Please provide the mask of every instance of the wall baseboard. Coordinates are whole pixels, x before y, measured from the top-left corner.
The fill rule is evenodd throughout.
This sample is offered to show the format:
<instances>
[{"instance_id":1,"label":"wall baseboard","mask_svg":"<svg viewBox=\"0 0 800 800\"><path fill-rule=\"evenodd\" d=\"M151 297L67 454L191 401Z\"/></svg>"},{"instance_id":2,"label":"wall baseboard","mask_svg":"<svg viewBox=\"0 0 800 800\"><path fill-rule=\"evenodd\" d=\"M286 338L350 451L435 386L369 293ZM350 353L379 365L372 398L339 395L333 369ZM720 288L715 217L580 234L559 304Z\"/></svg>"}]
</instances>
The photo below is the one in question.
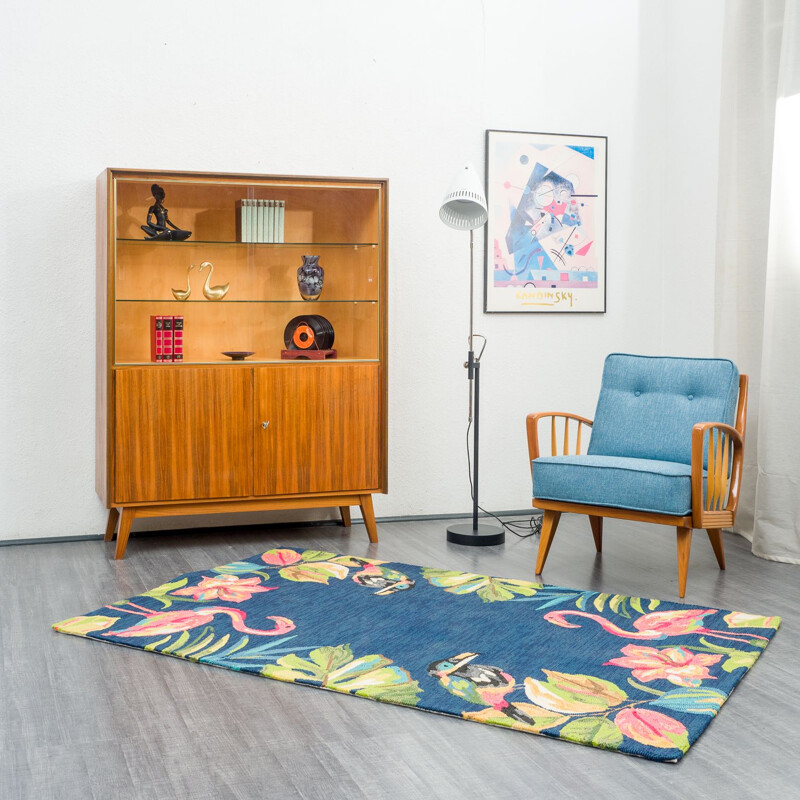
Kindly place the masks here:
<instances>
[{"instance_id":1,"label":"wall baseboard","mask_svg":"<svg viewBox=\"0 0 800 800\"><path fill-rule=\"evenodd\" d=\"M293 528L332 526L341 526L338 520L318 520L305 522L259 523L233 526L229 525L135 531L132 533L137 537L196 534L223 530L230 533L241 532L249 532L256 528L270 530ZM80 535L0 540L0 547L7 546L61 543L103 540L104 534ZM429 515L376 517L376 524L385 523L462 519L472 518L472 514L435 514ZM530 509L508 510L491 514L481 513L479 517L499 517L540 516L541 512ZM354 518L351 522L355 525L364 523L360 518Z\"/></svg>"}]
</instances>

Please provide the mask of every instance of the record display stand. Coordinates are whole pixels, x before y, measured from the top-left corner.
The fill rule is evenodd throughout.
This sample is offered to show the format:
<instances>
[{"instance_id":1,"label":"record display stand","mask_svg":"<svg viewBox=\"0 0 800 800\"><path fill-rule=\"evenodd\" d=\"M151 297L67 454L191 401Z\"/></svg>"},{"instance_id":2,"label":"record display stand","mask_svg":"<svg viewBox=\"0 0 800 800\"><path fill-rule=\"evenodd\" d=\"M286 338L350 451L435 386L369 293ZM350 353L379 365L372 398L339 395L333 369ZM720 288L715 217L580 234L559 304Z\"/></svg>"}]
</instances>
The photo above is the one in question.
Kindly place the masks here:
<instances>
[{"instance_id":1,"label":"record display stand","mask_svg":"<svg viewBox=\"0 0 800 800\"><path fill-rule=\"evenodd\" d=\"M287 360L296 359L322 360L329 359L335 359L337 356L337 351L334 349L318 350L311 349L305 350L299 350L293 349L291 350L281 350L281 359Z\"/></svg>"}]
</instances>

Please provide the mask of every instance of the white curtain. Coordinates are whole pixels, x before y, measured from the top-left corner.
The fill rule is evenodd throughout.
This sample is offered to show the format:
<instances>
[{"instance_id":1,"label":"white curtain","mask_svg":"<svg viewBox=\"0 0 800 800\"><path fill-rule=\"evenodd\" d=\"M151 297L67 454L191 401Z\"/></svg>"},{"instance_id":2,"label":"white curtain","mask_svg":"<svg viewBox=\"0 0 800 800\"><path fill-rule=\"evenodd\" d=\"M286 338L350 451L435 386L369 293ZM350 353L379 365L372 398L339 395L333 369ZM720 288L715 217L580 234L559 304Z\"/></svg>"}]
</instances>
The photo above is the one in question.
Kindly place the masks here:
<instances>
[{"instance_id":1,"label":"white curtain","mask_svg":"<svg viewBox=\"0 0 800 800\"><path fill-rule=\"evenodd\" d=\"M716 354L729 357L751 378L744 479L736 530L752 542L752 552L762 558L800 564L800 155L800 0L727 0L723 46L719 197L715 315Z\"/></svg>"}]
</instances>

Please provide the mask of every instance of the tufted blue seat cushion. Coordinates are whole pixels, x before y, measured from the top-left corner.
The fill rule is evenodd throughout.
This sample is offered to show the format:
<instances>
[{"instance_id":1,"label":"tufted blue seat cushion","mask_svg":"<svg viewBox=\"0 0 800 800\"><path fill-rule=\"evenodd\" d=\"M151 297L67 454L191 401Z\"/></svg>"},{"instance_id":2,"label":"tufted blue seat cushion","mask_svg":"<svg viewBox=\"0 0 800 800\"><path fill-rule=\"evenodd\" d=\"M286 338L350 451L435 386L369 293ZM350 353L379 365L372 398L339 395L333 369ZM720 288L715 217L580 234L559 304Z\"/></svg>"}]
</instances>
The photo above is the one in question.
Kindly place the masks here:
<instances>
[{"instance_id":1,"label":"tufted blue seat cushion","mask_svg":"<svg viewBox=\"0 0 800 800\"><path fill-rule=\"evenodd\" d=\"M682 463L649 459L591 455L541 457L533 461L533 495L537 498L584 504L606 506L672 515L691 514L691 466Z\"/></svg>"},{"instance_id":2,"label":"tufted blue seat cushion","mask_svg":"<svg viewBox=\"0 0 800 800\"><path fill-rule=\"evenodd\" d=\"M691 438L693 425L699 422L722 422L733 425L738 394L739 372L730 360L639 356L622 354L611 354L606 358L588 454L669 461L687 464L691 463Z\"/></svg>"}]
</instances>

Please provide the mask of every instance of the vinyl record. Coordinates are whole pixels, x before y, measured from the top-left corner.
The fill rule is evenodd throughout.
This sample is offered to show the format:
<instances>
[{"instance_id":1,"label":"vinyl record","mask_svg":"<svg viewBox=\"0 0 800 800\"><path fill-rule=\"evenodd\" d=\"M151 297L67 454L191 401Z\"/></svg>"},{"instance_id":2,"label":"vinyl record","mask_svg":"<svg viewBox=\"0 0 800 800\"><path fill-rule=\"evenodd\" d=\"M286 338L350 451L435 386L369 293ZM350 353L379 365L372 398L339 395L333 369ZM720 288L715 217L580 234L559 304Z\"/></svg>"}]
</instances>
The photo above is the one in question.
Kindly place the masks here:
<instances>
[{"instance_id":1,"label":"vinyl record","mask_svg":"<svg viewBox=\"0 0 800 800\"><path fill-rule=\"evenodd\" d=\"M287 349L301 350L310 349L325 350L332 349L334 341L334 330L330 321L319 315L309 314L293 318L287 325L284 331L284 342Z\"/></svg>"}]
</instances>

